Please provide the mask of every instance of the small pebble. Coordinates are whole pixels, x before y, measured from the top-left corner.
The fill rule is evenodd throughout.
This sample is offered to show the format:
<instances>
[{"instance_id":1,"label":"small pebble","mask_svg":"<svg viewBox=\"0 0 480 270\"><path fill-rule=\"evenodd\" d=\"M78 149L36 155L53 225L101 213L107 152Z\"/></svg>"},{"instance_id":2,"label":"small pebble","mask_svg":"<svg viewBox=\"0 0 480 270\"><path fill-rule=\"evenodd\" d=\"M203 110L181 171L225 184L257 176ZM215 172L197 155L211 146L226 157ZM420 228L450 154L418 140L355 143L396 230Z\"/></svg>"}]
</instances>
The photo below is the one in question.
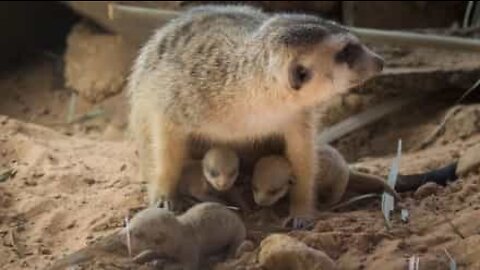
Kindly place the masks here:
<instances>
[{"instance_id":1,"label":"small pebble","mask_svg":"<svg viewBox=\"0 0 480 270\"><path fill-rule=\"evenodd\" d=\"M37 182L32 180L26 180L25 183L26 186L37 186Z\"/></svg>"},{"instance_id":2,"label":"small pebble","mask_svg":"<svg viewBox=\"0 0 480 270\"><path fill-rule=\"evenodd\" d=\"M76 221L74 221L68 225L67 228L67 229L71 229L75 227L76 223Z\"/></svg>"},{"instance_id":3,"label":"small pebble","mask_svg":"<svg viewBox=\"0 0 480 270\"><path fill-rule=\"evenodd\" d=\"M122 172L126 170L127 166L126 164L123 164L120 169L121 172L122 170Z\"/></svg>"},{"instance_id":4,"label":"small pebble","mask_svg":"<svg viewBox=\"0 0 480 270\"><path fill-rule=\"evenodd\" d=\"M41 247L40 250L40 254L43 255L50 255L52 254L51 250L47 249L48 248Z\"/></svg>"},{"instance_id":5,"label":"small pebble","mask_svg":"<svg viewBox=\"0 0 480 270\"><path fill-rule=\"evenodd\" d=\"M86 184L91 185L95 184L96 181L94 179L90 178L85 178L84 181Z\"/></svg>"}]
</instances>

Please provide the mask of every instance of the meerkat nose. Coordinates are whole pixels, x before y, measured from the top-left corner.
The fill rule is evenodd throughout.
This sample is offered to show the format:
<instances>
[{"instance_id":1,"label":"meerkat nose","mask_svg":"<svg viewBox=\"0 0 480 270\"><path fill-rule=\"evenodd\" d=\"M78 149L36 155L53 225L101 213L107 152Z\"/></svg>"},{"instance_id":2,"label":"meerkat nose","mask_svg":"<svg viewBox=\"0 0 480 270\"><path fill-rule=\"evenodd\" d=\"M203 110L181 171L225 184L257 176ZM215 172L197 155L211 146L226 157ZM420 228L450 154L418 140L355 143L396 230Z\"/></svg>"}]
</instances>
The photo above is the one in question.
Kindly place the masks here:
<instances>
[{"instance_id":1,"label":"meerkat nose","mask_svg":"<svg viewBox=\"0 0 480 270\"><path fill-rule=\"evenodd\" d=\"M229 182L228 180L230 179L220 179L220 180L217 185L220 190L225 190L229 188L230 186L229 187Z\"/></svg>"}]
</instances>

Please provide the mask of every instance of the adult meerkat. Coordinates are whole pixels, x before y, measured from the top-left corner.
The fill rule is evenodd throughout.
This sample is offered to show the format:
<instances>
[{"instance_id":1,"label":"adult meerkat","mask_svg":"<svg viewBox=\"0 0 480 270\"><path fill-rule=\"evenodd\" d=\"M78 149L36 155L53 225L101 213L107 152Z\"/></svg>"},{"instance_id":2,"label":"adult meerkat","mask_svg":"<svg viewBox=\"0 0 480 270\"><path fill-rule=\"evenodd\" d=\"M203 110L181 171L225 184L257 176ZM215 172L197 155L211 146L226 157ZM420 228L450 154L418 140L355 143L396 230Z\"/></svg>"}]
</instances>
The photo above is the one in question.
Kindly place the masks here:
<instances>
[{"instance_id":1,"label":"adult meerkat","mask_svg":"<svg viewBox=\"0 0 480 270\"><path fill-rule=\"evenodd\" d=\"M205 257L222 253L227 250L228 256L234 256L246 237L246 229L241 219L233 212L221 204L210 202L206 202L195 205L180 216L176 216L171 212L165 209L155 208L147 208L136 214L130 222L129 226L107 237L94 245L86 247L55 262L49 269L54 270L66 269L85 262L105 253L111 253L126 257L129 245L134 262L143 263L158 259L166 259L182 265L183 269L193 270L198 268Z\"/></svg>"},{"instance_id":2,"label":"adult meerkat","mask_svg":"<svg viewBox=\"0 0 480 270\"><path fill-rule=\"evenodd\" d=\"M397 198L400 198L393 188L388 185L388 183L378 176L363 173L350 169L347 163L341 154L335 149L328 145L323 145L318 147L317 153L319 165L316 178L316 189L319 201L323 204L330 206L340 202L347 189L362 192L378 192L385 190ZM291 164L284 156L272 155L260 159L256 164L252 178L252 187L255 203L262 206L271 206L286 195L291 187L296 181Z\"/></svg>"},{"instance_id":3,"label":"adult meerkat","mask_svg":"<svg viewBox=\"0 0 480 270\"><path fill-rule=\"evenodd\" d=\"M201 161L194 160L187 162L180 177L179 186L179 193L182 195L192 197L196 200L206 202L206 201L223 203L227 202L232 203L245 211L249 208L246 203L242 198L239 190L234 185L239 175L239 166L240 161L238 156L234 151L229 148L223 147L213 147L206 153Z\"/></svg>"},{"instance_id":4,"label":"adult meerkat","mask_svg":"<svg viewBox=\"0 0 480 270\"><path fill-rule=\"evenodd\" d=\"M251 7L233 6L202 6L187 11L157 31L140 51L129 79L128 90L131 108L130 125L139 150L141 178L149 183L149 204L176 209L177 187L191 139L197 139L222 143L252 143L271 136L280 136L285 142L287 155L297 180L291 191L290 214L294 221L301 221L311 216L313 209L316 153L313 149L316 127L313 111L315 107L354 86L361 84L380 72L383 66L383 60L371 51L343 27L336 24L313 16L290 14L269 15ZM301 226L302 222L293 222Z\"/></svg>"}]
</instances>

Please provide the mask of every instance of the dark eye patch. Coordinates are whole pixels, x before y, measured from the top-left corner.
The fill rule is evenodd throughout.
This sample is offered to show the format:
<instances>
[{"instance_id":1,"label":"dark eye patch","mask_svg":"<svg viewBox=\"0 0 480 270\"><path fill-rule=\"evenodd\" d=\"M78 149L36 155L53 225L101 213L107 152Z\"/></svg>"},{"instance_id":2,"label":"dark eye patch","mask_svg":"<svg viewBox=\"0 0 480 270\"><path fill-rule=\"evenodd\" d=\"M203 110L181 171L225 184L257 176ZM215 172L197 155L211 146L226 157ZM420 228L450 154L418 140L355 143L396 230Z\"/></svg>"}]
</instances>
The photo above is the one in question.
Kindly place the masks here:
<instances>
[{"instance_id":1,"label":"dark eye patch","mask_svg":"<svg viewBox=\"0 0 480 270\"><path fill-rule=\"evenodd\" d=\"M362 53L362 47L358 44L352 43L348 43L335 57L335 61L338 63L347 63L349 67L352 67L355 62L360 56Z\"/></svg>"},{"instance_id":2,"label":"dark eye patch","mask_svg":"<svg viewBox=\"0 0 480 270\"><path fill-rule=\"evenodd\" d=\"M296 64L292 64L290 68L289 75L289 80L291 87L295 90L300 90L303 85L311 79L312 75L311 71L309 69L302 65Z\"/></svg>"},{"instance_id":3,"label":"dark eye patch","mask_svg":"<svg viewBox=\"0 0 480 270\"><path fill-rule=\"evenodd\" d=\"M220 175L219 171L218 171L214 169L210 169L209 171L210 175L214 178L218 177Z\"/></svg>"}]
</instances>

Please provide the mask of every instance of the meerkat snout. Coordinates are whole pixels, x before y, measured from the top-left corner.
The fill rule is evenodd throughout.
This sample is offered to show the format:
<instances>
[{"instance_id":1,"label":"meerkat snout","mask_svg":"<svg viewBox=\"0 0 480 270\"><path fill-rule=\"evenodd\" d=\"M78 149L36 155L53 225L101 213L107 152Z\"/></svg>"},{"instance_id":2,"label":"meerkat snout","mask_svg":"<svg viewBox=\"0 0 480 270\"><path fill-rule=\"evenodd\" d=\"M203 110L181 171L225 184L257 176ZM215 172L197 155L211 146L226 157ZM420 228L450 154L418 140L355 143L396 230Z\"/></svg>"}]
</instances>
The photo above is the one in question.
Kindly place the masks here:
<instances>
[{"instance_id":1,"label":"meerkat snout","mask_svg":"<svg viewBox=\"0 0 480 270\"><path fill-rule=\"evenodd\" d=\"M335 56L335 62L340 65L345 64L356 74L358 78L356 83L361 83L379 73L383 70L384 60L378 55L372 51L364 45L357 42L349 41Z\"/></svg>"},{"instance_id":2,"label":"meerkat snout","mask_svg":"<svg viewBox=\"0 0 480 270\"><path fill-rule=\"evenodd\" d=\"M220 147L214 147L207 152L204 157L202 161L202 165L203 173L206 179L216 190L220 191L224 191L228 190L232 187L236 180L238 176L239 172L239 160L238 156L235 152L228 148Z\"/></svg>"},{"instance_id":3,"label":"meerkat snout","mask_svg":"<svg viewBox=\"0 0 480 270\"><path fill-rule=\"evenodd\" d=\"M271 206L277 202L277 201L285 196L288 191L288 187L284 186L285 187L281 187L274 189L270 190L265 193L257 191L259 189L253 188L254 194L254 200L257 205L265 207Z\"/></svg>"}]
</instances>

